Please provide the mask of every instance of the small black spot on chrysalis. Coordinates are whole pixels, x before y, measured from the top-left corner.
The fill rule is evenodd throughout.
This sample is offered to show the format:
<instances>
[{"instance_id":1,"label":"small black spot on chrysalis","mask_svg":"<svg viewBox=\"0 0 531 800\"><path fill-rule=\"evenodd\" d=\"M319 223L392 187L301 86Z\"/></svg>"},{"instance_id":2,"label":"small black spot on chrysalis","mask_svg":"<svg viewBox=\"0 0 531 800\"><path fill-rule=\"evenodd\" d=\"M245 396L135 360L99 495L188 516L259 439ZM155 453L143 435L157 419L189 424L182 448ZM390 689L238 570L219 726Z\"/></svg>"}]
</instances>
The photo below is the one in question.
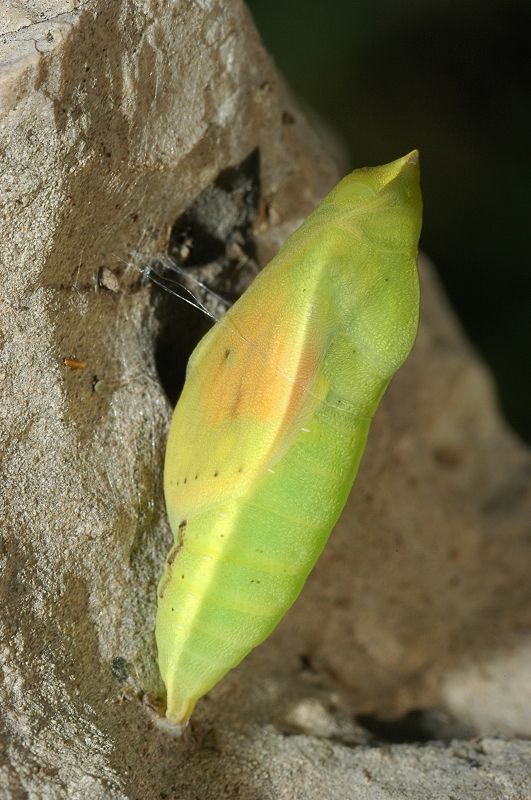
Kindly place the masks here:
<instances>
[{"instance_id":1,"label":"small black spot on chrysalis","mask_svg":"<svg viewBox=\"0 0 531 800\"><path fill-rule=\"evenodd\" d=\"M218 477L219 476L219 472L216 470L214 473L214 477Z\"/></svg>"},{"instance_id":2,"label":"small black spot on chrysalis","mask_svg":"<svg viewBox=\"0 0 531 800\"><path fill-rule=\"evenodd\" d=\"M187 524L187 520L185 519L184 521L183 519L179 525L179 531L183 531Z\"/></svg>"},{"instance_id":3,"label":"small black spot on chrysalis","mask_svg":"<svg viewBox=\"0 0 531 800\"><path fill-rule=\"evenodd\" d=\"M240 473L244 472L243 471L243 467L240 467L238 471Z\"/></svg>"},{"instance_id":4,"label":"small black spot on chrysalis","mask_svg":"<svg viewBox=\"0 0 531 800\"><path fill-rule=\"evenodd\" d=\"M187 482L187 477L185 477L183 481L184 484L188 483Z\"/></svg>"},{"instance_id":5,"label":"small black spot on chrysalis","mask_svg":"<svg viewBox=\"0 0 531 800\"><path fill-rule=\"evenodd\" d=\"M224 355L224 359L227 360L231 352L231 350L230 349L226 349Z\"/></svg>"},{"instance_id":6,"label":"small black spot on chrysalis","mask_svg":"<svg viewBox=\"0 0 531 800\"><path fill-rule=\"evenodd\" d=\"M194 478L196 481L198 478L198 474L196 474Z\"/></svg>"}]
</instances>

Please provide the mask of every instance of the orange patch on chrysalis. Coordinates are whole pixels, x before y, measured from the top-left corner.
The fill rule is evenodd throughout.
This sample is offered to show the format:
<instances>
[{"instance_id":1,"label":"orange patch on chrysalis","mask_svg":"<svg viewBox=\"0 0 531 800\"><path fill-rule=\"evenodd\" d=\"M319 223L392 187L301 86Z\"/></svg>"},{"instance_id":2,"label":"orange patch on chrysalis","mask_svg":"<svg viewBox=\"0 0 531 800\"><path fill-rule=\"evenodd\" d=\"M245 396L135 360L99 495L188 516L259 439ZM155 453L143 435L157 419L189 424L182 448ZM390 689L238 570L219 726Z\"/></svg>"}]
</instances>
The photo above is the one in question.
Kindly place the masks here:
<instances>
[{"instance_id":1,"label":"orange patch on chrysalis","mask_svg":"<svg viewBox=\"0 0 531 800\"><path fill-rule=\"evenodd\" d=\"M308 391L313 386L319 362L319 347L305 325L301 331L300 323L295 324L286 315L272 318L266 316L266 309L253 309L240 310L236 329L229 318L227 326L216 344L217 358L213 357L207 381L202 384L202 401L209 424L214 427L226 421L244 417L260 422L281 421L279 433L288 429L301 408Z\"/></svg>"}]
</instances>

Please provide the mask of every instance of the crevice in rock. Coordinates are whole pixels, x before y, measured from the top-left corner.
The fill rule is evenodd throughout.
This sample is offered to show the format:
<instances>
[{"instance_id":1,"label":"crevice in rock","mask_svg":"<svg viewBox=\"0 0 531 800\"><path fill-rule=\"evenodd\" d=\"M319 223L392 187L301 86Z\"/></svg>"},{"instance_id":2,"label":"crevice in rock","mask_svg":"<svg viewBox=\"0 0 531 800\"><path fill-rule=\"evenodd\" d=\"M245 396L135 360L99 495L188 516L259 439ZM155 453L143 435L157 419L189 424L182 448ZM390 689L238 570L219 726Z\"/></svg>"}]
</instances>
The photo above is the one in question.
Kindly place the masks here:
<instances>
[{"instance_id":1,"label":"crevice in rock","mask_svg":"<svg viewBox=\"0 0 531 800\"><path fill-rule=\"evenodd\" d=\"M436 709L415 709L396 719L386 719L368 715L359 715L355 717L356 722L372 734L377 742L396 744L421 743L437 741L446 742L456 738L465 739L470 738L475 732L442 710Z\"/></svg>"},{"instance_id":2,"label":"crevice in rock","mask_svg":"<svg viewBox=\"0 0 531 800\"><path fill-rule=\"evenodd\" d=\"M260 194L260 153L256 148L249 156L236 166L223 170L212 185L206 188L175 222L172 228L167 251L152 262L146 273L153 279L153 302L158 323L158 334L155 346L155 363L161 383L171 403L175 405L184 384L186 365L191 352L210 327L242 293L258 271L252 225L257 213Z\"/></svg>"}]
</instances>

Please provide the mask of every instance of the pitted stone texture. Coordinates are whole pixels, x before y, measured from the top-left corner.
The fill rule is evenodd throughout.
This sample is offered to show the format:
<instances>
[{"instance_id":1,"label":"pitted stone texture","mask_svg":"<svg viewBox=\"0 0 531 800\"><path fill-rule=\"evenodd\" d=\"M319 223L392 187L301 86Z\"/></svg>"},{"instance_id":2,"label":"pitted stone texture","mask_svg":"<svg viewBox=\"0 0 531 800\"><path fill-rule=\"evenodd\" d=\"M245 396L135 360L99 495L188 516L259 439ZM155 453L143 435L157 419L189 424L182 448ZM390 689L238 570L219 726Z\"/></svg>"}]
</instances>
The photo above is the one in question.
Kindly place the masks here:
<instances>
[{"instance_id":1,"label":"pitted stone texture","mask_svg":"<svg viewBox=\"0 0 531 800\"><path fill-rule=\"evenodd\" d=\"M377 417L358 483L344 516L305 591L272 638L217 687L198 707L192 742L178 742L157 726L149 697L160 689L153 638L156 584L170 540L161 494L162 455L170 412L152 360L158 329L150 291L139 271L167 246L171 225L222 170L260 152L260 199L255 226L258 259L264 262L337 178L336 170L279 81L241 2L214 0L35 3L5 5L0 43L0 249L3 274L0 286L0 450L2 462L0 623L1 709L0 791L8 798L294 797L419 797L434 774L432 797L473 797L474 779L486 798L527 796L526 742L490 739L471 767L448 746L365 748L372 737L353 720L352 713L397 715L426 704L444 705L475 730L530 734L528 712L518 701L525 679L525 631L529 631L528 455L499 422L487 377L461 337L429 272L425 272L423 322L415 354L396 380Z\"/></svg>"}]
</instances>

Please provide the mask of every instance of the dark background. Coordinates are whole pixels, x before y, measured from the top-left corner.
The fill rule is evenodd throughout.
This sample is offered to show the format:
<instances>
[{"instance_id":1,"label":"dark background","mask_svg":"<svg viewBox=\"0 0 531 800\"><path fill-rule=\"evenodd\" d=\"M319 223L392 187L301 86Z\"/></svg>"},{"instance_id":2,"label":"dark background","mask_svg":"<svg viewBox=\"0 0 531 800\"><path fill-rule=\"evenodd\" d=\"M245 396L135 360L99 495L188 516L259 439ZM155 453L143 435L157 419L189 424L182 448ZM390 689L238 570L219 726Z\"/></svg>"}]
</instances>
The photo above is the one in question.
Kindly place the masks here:
<instances>
[{"instance_id":1,"label":"dark background","mask_svg":"<svg viewBox=\"0 0 531 800\"><path fill-rule=\"evenodd\" d=\"M531 268L529 252L531 205L531 96L528 64L531 58L531 0L412 0L402 3L392 0L247 0L263 40L295 93L341 135L351 156L351 168L390 161L416 147L420 149L425 212L421 246L431 256L468 336L494 372L503 411L515 430L531 443Z\"/></svg>"}]
</instances>

